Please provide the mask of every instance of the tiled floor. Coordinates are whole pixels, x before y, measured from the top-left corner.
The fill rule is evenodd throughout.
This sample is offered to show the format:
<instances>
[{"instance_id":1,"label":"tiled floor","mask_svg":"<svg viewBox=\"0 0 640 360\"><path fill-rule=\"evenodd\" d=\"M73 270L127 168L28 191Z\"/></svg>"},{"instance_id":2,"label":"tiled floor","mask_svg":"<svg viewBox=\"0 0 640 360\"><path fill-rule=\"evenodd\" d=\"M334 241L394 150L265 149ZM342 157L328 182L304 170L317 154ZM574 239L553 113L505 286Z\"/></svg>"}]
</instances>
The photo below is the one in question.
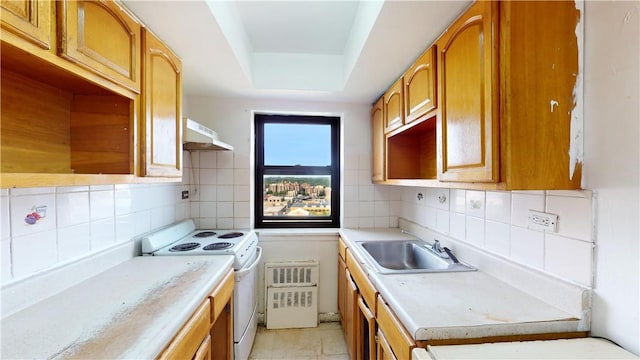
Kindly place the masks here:
<instances>
[{"instance_id":1,"label":"tiled floor","mask_svg":"<svg viewBox=\"0 0 640 360\"><path fill-rule=\"evenodd\" d=\"M262 326L259 327L249 359L254 360L278 359L281 360L307 360L311 359L326 360L349 360L346 344L344 340L342 329L339 322L333 322L331 323L321 323L317 328L287 329L267 329Z\"/></svg>"}]
</instances>

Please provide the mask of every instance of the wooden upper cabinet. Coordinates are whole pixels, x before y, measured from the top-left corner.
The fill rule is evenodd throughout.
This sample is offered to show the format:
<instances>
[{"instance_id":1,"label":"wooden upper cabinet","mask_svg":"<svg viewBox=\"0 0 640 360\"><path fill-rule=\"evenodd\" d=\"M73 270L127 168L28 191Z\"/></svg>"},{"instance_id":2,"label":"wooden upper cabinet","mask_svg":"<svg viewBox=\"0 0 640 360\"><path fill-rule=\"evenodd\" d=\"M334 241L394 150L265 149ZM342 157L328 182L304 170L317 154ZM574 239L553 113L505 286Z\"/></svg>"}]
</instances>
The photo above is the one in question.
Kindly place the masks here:
<instances>
[{"instance_id":1,"label":"wooden upper cabinet","mask_svg":"<svg viewBox=\"0 0 640 360\"><path fill-rule=\"evenodd\" d=\"M420 56L416 62L406 71L403 77L404 81L405 123L409 123L419 118L437 107L436 102L436 75L435 46L432 46Z\"/></svg>"},{"instance_id":2,"label":"wooden upper cabinet","mask_svg":"<svg viewBox=\"0 0 640 360\"><path fill-rule=\"evenodd\" d=\"M181 62L169 48L149 31L143 29L144 64L143 69L143 95L141 135L142 151L142 176L180 177L182 173L182 117L181 113L182 101L182 79Z\"/></svg>"},{"instance_id":3,"label":"wooden upper cabinet","mask_svg":"<svg viewBox=\"0 0 640 360\"><path fill-rule=\"evenodd\" d=\"M58 49L59 55L103 77L111 80L135 92L140 93L140 24L115 2L106 0L90 1L63 0L58 2Z\"/></svg>"},{"instance_id":4,"label":"wooden upper cabinet","mask_svg":"<svg viewBox=\"0 0 640 360\"><path fill-rule=\"evenodd\" d=\"M403 81L400 77L387 91L383 97L383 110L385 133L390 132L397 128L401 127L404 123L404 113L403 90Z\"/></svg>"},{"instance_id":5,"label":"wooden upper cabinet","mask_svg":"<svg viewBox=\"0 0 640 360\"><path fill-rule=\"evenodd\" d=\"M384 173L386 159L385 158L385 139L383 109L383 100L381 97L374 105L371 112L372 150L372 182L380 182L385 180L385 171Z\"/></svg>"},{"instance_id":6,"label":"wooden upper cabinet","mask_svg":"<svg viewBox=\"0 0 640 360\"><path fill-rule=\"evenodd\" d=\"M436 42L438 53L437 61L438 65L439 107L440 112L439 125L437 129L440 142L438 149L438 179L442 181L481 182L497 182L499 178L498 168L499 162L498 75L497 66L498 44L496 39L498 6L498 2L478 1L469 8Z\"/></svg>"},{"instance_id":7,"label":"wooden upper cabinet","mask_svg":"<svg viewBox=\"0 0 640 360\"><path fill-rule=\"evenodd\" d=\"M55 3L49 0L1 0L0 5L1 9L0 13L2 29L18 36L27 42L47 50L52 48L53 18L53 7Z\"/></svg>"}]
</instances>

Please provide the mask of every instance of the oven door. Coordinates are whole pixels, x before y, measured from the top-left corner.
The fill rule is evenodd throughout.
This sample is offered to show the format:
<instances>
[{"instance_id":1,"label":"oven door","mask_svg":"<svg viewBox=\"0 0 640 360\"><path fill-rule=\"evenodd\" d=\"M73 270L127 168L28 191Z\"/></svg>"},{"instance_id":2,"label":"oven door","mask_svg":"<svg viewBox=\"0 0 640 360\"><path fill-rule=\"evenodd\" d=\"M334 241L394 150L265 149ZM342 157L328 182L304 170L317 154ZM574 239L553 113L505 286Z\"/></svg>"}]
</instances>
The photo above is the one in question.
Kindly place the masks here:
<instances>
[{"instance_id":1,"label":"oven door","mask_svg":"<svg viewBox=\"0 0 640 360\"><path fill-rule=\"evenodd\" d=\"M257 304L257 266L261 259L262 253L261 247L257 247L254 260L249 262L242 268L235 272L234 305L234 341L236 344L236 353L239 351L238 347L246 348L248 357L255 334L255 326L250 326L252 318L255 321L254 315ZM253 332L251 335L246 332Z\"/></svg>"}]
</instances>

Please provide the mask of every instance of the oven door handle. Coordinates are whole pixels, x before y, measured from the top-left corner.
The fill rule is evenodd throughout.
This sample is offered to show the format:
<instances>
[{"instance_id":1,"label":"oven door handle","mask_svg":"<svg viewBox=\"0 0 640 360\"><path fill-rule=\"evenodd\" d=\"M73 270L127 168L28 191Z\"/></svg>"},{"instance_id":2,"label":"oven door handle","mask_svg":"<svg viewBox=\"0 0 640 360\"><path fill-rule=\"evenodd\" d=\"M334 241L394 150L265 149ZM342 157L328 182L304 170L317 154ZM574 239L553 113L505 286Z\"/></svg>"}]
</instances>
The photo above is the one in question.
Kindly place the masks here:
<instances>
[{"instance_id":1,"label":"oven door handle","mask_svg":"<svg viewBox=\"0 0 640 360\"><path fill-rule=\"evenodd\" d=\"M254 270L257 266L262 256L262 248L258 246L257 248L256 246L256 256L255 260L251 264L236 271L235 274L236 280L238 280L246 274Z\"/></svg>"}]
</instances>

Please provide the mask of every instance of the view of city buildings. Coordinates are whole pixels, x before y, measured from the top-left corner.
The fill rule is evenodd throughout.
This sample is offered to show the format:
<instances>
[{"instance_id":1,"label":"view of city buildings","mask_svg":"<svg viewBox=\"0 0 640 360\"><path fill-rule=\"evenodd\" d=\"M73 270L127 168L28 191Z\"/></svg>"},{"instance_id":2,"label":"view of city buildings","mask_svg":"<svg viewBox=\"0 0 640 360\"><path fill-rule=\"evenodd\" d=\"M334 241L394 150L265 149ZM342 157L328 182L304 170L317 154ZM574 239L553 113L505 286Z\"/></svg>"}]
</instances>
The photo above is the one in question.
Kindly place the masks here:
<instances>
[{"instance_id":1,"label":"view of city buildings","mask_svg":"<svg viewBox=\"0 0 640 360\"><path fill-rule=\"evenodd\" d=\"M279 177L265 177L264 182L264 193L263 212L264 216L330 216L331 212L331 187L329 186L330 176L324 176L322 177L297 178Z\"/></svg>"}]
</instances>

